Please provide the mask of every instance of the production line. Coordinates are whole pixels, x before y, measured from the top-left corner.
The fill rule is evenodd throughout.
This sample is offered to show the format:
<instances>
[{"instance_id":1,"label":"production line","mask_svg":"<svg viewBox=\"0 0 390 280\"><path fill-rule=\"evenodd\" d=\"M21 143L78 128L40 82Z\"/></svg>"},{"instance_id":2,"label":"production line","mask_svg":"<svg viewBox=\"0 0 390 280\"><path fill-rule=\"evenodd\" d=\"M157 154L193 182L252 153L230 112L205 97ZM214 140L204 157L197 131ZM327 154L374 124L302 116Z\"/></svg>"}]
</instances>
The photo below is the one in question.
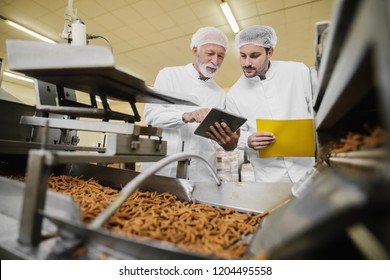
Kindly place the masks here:
<instances>
[{"instance_id":1,"label":"production line","mask_svg":"<svg viewBox=\"0 0 390 280\"><path fill-rule=\"evenodd\" d=\"M135 103L140 102L151 103L193 105L195 101L169 97L146 87L144 82L116 68L112 54L107 48L88 46L56 45L19 41L7 41L9 68L36 79L36 107L1 100L2 127L0 145L1 164L0 191L0 254L3 258L24 259L219 259L220 255L212 254L141 236L123 236L102 227L128 197L138 189L160 193L168 192L176 195L179 200L236 210L241 213L263 214L254 231L245 235L237 243L246 242L244 258L279 259L388 259L390 247L389 230L389 189L390 145L388 137L379 143L362 143L353 150L337 151L333 147L351 132L361 135L369 135L377 126L388 132L390 125L389 100L390 50L390 34L386 28L377 31L378 26L387 26L389 13L384 17L371 17L376 13L386 11L386 1L356 1L351 11L351 1L340 1L328 39L329 47L323 56L314 101L317 154L314 169L297 183L222 182L215 173L215 181L195 182L183 179L186 165L191 158L203 159L189 152L166 157L166 142L161 138L161 129L139 126L134 123L140 119ZM79 177L96 180L105 187L113 187L120 191L116 199L89 224L83 223L79 207L70 197L46 190L50 175ZM101 147L83 147L78 145L77 131L106 132L105 144ZM131 170L108 167L111 163L131 164L136 162L156 162L156 170L140 173ZM158 168L172 161L179 163L178 178L167 178L153 174ZM114 113L109 106L109 98L129 104L134 114ZM81 105L75 98L74 89L90 95L91 105ZM9 177L27 175L27 182L19 182ZM97 109L96 95L103 101L103 109ZM101 58L98 63L92 58L97 55ZM56 99L61 101L58 107L55 103ZM79 120L86 117L96 120Z\"/></svg>"}]
</instances>

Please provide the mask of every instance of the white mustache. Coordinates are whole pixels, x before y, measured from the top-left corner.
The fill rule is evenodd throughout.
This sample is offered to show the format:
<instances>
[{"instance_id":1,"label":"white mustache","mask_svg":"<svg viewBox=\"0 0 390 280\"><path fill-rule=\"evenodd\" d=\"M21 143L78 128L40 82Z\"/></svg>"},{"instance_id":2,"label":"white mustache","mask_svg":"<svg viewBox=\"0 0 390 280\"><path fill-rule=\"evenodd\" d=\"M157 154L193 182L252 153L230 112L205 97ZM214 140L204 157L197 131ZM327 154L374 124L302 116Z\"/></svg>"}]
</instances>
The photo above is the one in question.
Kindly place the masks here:
<instances>
[{"instance_id":1,"label":"white mustache","mask_svg":"<svg viewBox=\"0 0 390 280\"><path fill-rule=\"evenodd\" d=\"M216 70L220 67L219 66L212 63L209 63L205 65L206 67Z\"/></svg>"},{"instance_id":2,"label":"white mustache","mask_svg":"<svg viewBox=\"0 0 390 280\"><path fill-rule=\"evenodd\" d=\"M213 77L216 73L219 68L219 65L216 65L212 63L209 63L205 64L200 64L199 66L201 70L202 74L209 78ZM207 73L204 73L205 72Z\"/></svg>"}]
</instances>

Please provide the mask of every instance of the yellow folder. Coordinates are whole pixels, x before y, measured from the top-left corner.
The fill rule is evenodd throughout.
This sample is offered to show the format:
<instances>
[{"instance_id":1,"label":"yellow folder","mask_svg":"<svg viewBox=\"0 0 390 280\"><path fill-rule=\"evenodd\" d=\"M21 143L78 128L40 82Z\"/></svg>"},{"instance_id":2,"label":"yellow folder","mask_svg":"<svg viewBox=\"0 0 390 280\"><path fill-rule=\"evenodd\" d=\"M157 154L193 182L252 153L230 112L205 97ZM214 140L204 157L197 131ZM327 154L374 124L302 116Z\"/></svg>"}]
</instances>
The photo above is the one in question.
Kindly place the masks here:
<instances>
[{"instance_id":1,"label":"yellow folder","mask_svg":"<svg viewBox=\"0 0 390 280\"><path fill-rule=\"evenodd\" d=\"M259 150L259 157L263 158L270 157L275 157L282 156L287 157L291 156L302 157L313 157L315 154L315 149L314 128L313 119L280 120L257 119L257 131L262 132L271 132L276 136L276 141L266 148Z\"/></svg>"}]
</instances>

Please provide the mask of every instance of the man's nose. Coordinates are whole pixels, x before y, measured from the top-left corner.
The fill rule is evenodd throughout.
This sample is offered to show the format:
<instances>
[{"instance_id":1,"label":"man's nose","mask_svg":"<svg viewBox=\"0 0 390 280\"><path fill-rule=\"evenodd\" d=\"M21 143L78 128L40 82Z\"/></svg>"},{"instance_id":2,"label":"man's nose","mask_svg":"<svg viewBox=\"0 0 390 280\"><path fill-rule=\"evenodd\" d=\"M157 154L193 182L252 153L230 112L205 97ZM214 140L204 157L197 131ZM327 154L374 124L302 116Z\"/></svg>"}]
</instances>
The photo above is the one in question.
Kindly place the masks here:
<instances>
[{"instance_id":1,"label":"man's nose","mask_svg":"<svg viewBox=\"0 0 390 280\"><path fill-rule=\"evenodd\" d=\"M251 60L248 56L247 58L245 58L244 62L244 66L246 66L247 67L252 65Z\"/></svg>"},{"instance_id":2,"label":"man's nose","mask_svg":"<svg viewBox=\"0 0 390 280\"><path fill-rule=\"evenodd\" d=\"M218 55L213 55L211 58L211 62L215 65L218 65Z\"/></svg>"}]
</instances>

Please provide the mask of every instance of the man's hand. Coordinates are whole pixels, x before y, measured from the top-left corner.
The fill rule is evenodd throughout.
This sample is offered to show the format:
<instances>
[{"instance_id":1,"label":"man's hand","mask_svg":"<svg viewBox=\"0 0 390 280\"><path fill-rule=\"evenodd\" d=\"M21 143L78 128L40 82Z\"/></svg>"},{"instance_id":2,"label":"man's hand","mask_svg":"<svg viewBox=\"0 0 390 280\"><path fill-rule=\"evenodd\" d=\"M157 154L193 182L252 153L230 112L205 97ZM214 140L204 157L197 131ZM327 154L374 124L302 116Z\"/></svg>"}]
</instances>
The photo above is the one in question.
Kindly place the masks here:
<instances>
[{"instance_id":1,"label":"man's hand","mask_svg":"<svg viewBox=\"0 0 390 280\"><path fill-rule=\"evenodd\" d=\"M182 118L183 122L187 123L191 123L195 122L199 123L203 121L207 114L209 113L210 109L208 108L202 108L191 112L187 112L183 114Z\"/></svg>"},{"instance_id":2,"label":"man's hand","mask_svg":"<svg viewBox=\"0 0 390 280\"><path fill-rule=\"evenodd\" d=\"M233 132L228 125L224 122L220 123L216 122L214 126L210 126L210 128L209 132L206 132L210 139L212 139L215 141L227 151L231 151L235 149L237 146L238 141L240 136L240 129L236 130L238 131Z\"/></svg>"},{"instance_id":3,"label":"man's hand","mask_svg":"<svg viewBox=\"0 0 390 280\"><path fill-rule=\"evenodd\" d=\"M254 132L248 139L248 146L253 149L255 150L259 150L267 147L276 141L275 135L269 132Z\"/></svg>"}]
</instances>

